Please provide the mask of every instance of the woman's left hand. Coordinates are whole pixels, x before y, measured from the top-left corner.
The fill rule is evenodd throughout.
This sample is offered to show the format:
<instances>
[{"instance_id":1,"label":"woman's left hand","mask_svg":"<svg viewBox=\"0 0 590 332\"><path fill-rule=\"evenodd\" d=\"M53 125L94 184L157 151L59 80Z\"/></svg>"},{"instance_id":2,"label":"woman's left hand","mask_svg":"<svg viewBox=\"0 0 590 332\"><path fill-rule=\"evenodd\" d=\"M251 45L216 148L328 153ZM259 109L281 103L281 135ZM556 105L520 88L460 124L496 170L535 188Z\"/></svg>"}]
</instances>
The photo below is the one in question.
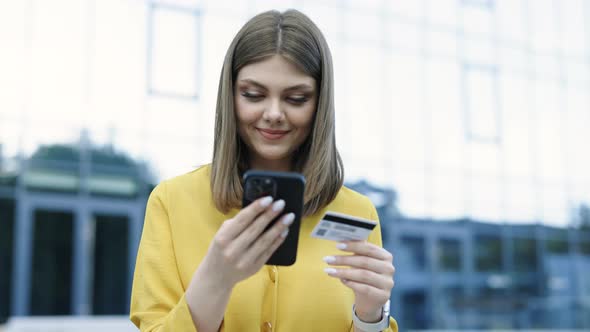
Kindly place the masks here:
<instances>
[{"instance_id":1,"label":"woman's left hand","mask_svg":"<svg viewBox=\"0 0 590 332\"><path fill-rule=\"evenodd\" d=\"M383 248L366 241L346 241L338 244L337 247L344 251L352 253L351 255L328 256L324 258L325 262L333 266L343 266L349 268L325 268L326 272L331 276L339 278L343 284L352 289L355 295L355 310L357 315L362 321L369 322L376 322L381 319L383 305L389 300L390 294L394 284L393 276L395 272L392 254Z\"/></svg>"}]
</instances>

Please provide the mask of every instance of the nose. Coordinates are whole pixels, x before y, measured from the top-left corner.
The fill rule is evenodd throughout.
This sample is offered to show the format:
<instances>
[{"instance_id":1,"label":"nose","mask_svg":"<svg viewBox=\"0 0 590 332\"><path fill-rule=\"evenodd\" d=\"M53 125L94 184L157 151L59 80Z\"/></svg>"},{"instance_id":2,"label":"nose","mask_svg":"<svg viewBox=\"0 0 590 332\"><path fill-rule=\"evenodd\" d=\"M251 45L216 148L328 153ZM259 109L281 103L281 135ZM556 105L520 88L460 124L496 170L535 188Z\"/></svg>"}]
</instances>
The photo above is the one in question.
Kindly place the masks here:
<instances>
[{"instance_id":1,"label":"nose","mask_svg":"<svg viewBox=\"0 0 590 332\"><path fill-rule=\"evenodd\" d=\"M285 116L283 110L281 109L280 100L277 98L272 98L270 103L265 109L263 115L263 120L270 123L279 123L283 121Z\"/></svg>"}]
</instances>

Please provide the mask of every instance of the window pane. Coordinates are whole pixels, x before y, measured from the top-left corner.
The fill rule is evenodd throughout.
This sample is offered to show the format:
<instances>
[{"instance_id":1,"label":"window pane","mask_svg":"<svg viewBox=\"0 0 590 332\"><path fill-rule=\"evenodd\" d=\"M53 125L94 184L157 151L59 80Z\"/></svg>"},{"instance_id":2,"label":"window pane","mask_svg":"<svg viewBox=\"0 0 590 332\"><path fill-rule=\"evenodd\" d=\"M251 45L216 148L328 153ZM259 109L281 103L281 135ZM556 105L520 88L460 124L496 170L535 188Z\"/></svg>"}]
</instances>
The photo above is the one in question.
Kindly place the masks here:
<instances>
[{"instance_id":1,"label":"window pane","mask_svg":"<svg viewBox=\"0 0 590 332\"><path fill-rule=\"evenodd\" d=\"M557 40L556 35L556 30L554 10L554 5L555 1L551 0L535 0L534 5L528 5L531 25L532 25L531 34L531 41L534 49L538 51L547 51L551 52L554 51L554 42Z\"/></svg>"},{"instance_id":2,"label":"window pane","mask_svg":"<svg viewBox=\"0 0 590 332\"><path fill-rule=\"evenodd\" d=\"M295 7L294 0L257 0L249 3L254 8L250 8L251 12L258 13L265 11L272 10L277 10L282 11ZM215 2L214 0L210 2Z\"/></svg>"},{"instance_id":3,"label":"window pane","mask_svg":"<svg viewBox=\"0 0 590 332\"><path fill-rule=\"evenodd\" d=\"M451 239L440 239L438 243L438 250L439 268L444 271L460 271L462 266L461 261L461 244L459 240Z\"/></svg>"},{"instance_id":4,"label":"window pane","mask_svg":"<svg viewBox=\"0 0 590 332\"><path fill-rule=\"evenodd\" d=\"M514 238L513 241L514 251L514 255L513 257L515 269L518 272L536 272L538 264L538 260L536 244L536 240L528 238Z\"/></svg>"},{"instance_id":5,"label":"window pane","mask_svg":"<svg viewBox=\"0 0 590 332\"><path fill-rule=\"evenodd\" d=\"M550 253L563 254L567 254L569 250L568 234L566 229L556 229L548 232L546 239L546 248Z\"/></svg>"},{"instance_id":6,"label":"window pane","mask_svg":"<svg viewBox=\"0 0 590 332\"><path fill-rule=\"evenodd\" d=\"M428 0L427 3L427 16L429 22L452 27L456 25L457 21L457 0Z\"/></svg>"},{"instance_id":7,"label":"window pane","mask_svg":"<svg viewBox=\"0 0 590 332\"><path fill-rule=\"evenodd\" d=\"M563 117L563 103L558 102L558 88L557 83L537 81L535 85L534 114L536 124L534 145L536 149L537 165L541 175L545 180L552 181L562 181L564 176L563 142L563 135L562 128L564 124Z\"/></svg>"},{"instance_id":8,"label":"window pane","mask_svg":"<svg viewBox=\"0 0 590 332\"><path fill-rule=\"evenodd\" d=\"M345 22L356 22L353 24L344 24L346 38L351 41L378 46L383 38L383 29L386 23L380 14L380 12L372 11L369 12L365 11L349 11L345 13ZM370 60L359 61L357 64L370 63Z\"/></svg>"},{"instance_id":9,"label":"window pane","mask_svg":"<svg viewBox=\"0 0 590 332\"><path fill-rule=\"evenodd\" d=\"M495 9L498 19L498 27L499 25L501 39L523 43L526 39L527 34L526 29L526 22L524 19L523 0L496 0Z\"/></svg>"},{"instance_id":10,"label":"window pane","mask_svg":"<svg viewBox=\"0 0 590 332\"><path fill-rule=\"evenodd\" d=\"M406 257L408 257L410 261L405 263L407 263L409 267L410 265L412 270L418 271L422 271L426 269L427 262L426 256L425 243L424 238L411 236L405 236L401 238L402 249L405 253Z\"/></svg>"},{"instance_id":11,"label":"window pane","mask_svg":"<svg viewBox=\"0 0 590 332\"><path fill-rule=\"evenodd\" d=\"M72 256L73 250L72 236L73 228L73 214L65 212L35 211L33 262L31 285L31 315L71 315Z\"/></svg>"},{"instance_id":12,"label":"window pane","mask_svg":"<svg viewBox=\"0 0 590 332\"><path fill-rule=\"evenodd\" d=\"M388 30L389 28L389 41L386 43L389 43L394 51L403 54L411 54L413 55L418 52L421 46L422 34L423 33L419 27L419 25L413 22L411 23L394 19L395 20L390 20ZM409 3L410 1L404 1ZM408 76L407 78L412 78Z\"/></svg>"},{"instance_id":13,"label":"window pane","mask_svg":"<svg viewBox=\"0 0 590 332\"><path fill-rule=\"evenodd\" d=\"M388 6L389 11L395 14L406 19L414 19L421 18L424 12L423 5L423 1L417 1L395 0L389 0L385 1Z\"/></svg>"},{"instance_id":14,"label":"window pane","mask_svg":"<svg viewBox=\"0 0 590 332\"><path fill-rule=\"evenodd\" d=\"M487 235L479 235L475 237L475 260L476 258L475 266L477 271L486 272L498 272L502 270L502 243L500 237Z\"/></svg>"},{"instance_id":15,"label":"window pane","mask_svg":"<svg viewBox=\"0 0 590 332\"><path fill-rule=\"evenodd\" d=\"M469 200L469 209L467 212L473 219L486 221L499 222L501 221L504 215L503 206L503 188L501 183L492 177L472 177L470 184L470 191L467 192L467 196Z\"/></svg>"},{"instance_id":16,"label":"window pane","mask_svg":"<svg viewBox=\"0 0 590 332\"><path fill-rule=\"evenodd\" d=\"M586 62L572 59L571 61L568 61L564 63L565 69L566 80L568 81L568 88L572 88L581 90L585 92L589 90L590 80L590 62Z\"/></svg>"},{"instance_id":17,"label":"window pane","mask_svg":"<svg viewBox=\"0 0 590 332\"><path fill-rule=\"evenodd\" d=\"M538 194L531 179L531 181L523 182L519 181L509 182L506 184L505 203L506 210L505 215L506 220L513 222L522 222L529 223L539 219L541 213L538 208L537 201Z\"/></svg>"},{"instance_id":18,"label":"window pane","mask_svg":"<svg viewBox=\"0 0 590 332\"><path fill-rule=\"evenodd\" d=\"M590 256L590 241L581 241L579 244L579 249L578 249L581 254L588 256ZM588 235L590 235L589 233Z\"/></svg>"},{"instance_id":19,"label":"window pane","mask_svg":"<svg viewBox=\"0 0 590 332\"><path fill-rule=\"evenodd\" d=\"M461 9L463 28L466 33L481 36L481 35L490 36L492 29L492 20L494 12L491 10L490 1L461 1L462 4Z\"/></svg>"},{"instance_id":20,"label":"window pane","mask_svg":"<svg viewBox=\"0 0 590 332\"><path fill-rule=\"evenodd\" d=\"M536 79L542 81L542 80L555 81L559 81L560 69L558 59L555 55L551 54L536 54L532 58L532 62L534 70L536 75Z\"/></svg>"},{"instance_id":21,"label":"window pane","mask_svg":"<svg viewBox=\"0 0 590 332\"><path fill-rule=\"evenodd\" d=\"M510 75L519 76L523 76L523 72L528 68L528 64L530 60L530 55L528 54L526 49L517 47L507 46L509 47L499 47L498 52L498 60L502 70L503 74Z\"/></svg>"},{"instance_id":22,"label":"window pane","mask_svg":"<svg viewBox=\"0 0 590 332\"><path fill-rule=\"evenodd\" d=\"M4 321L8 316L10 312L10 306L12 278L13 239L14 220L15 216L14 212L14 201L10 200L0 200L0 271L2 271L0 279L0 322Z\"/></svg>"},{"instance_id":23,"label":"window pane","mask_svg":"<svg viewBox=\"0 0 590 332\"><path fill-rule=\"evenodd\" d=\"M585 142L590 142L590 130L587 129L590 122L590 98L588 94L589 89L568 89L566 93L567 103L567 110L565 130L565 145L567 149L568 171L568 175L577 186L584 187L583 183L590 182L590 153L584 153L586 144ZM590 186L586 186L585 194L590 194L590 190ZM590 73L590 68L587 69ZM590 198L590 195L586 197Z\"/></svg>"},{"instance_id":24,"label":"window pane","mask_svg":"<svg viewBox=\"0 0 590 332\"><path fill-rule=\"evenodd\" d=\"M86 76L87 64L90 60L85 53L85 47L88 43L85 33L88 29L87 20L80 14L86 10L84 1L39 1L32 6L33 11L25 22L29 22L32 36L28 50L25 57L30 57L30 62L26 64L30 77L25 86L29 89L27 102L29 107L29 117L42 123L39 129L43 128L46 120L53 120L56 126L62 127L58 123L81 127L82 115L87 109L84 99L87 94L86 88L89 84L84 80Z\"/></svg>"},{"instance_id":25,"label":"window pane","mask_svg":"<svg viewBox=\"0 0 590 332\"><path fill-rule=\"evenodd\" d=\"M315 22L324 35L331 49L334 61L338 61L338 57L333 48L340 42L343 36L343 31L345 27L344 20L344 11L339 10L343 4L339 3L329 4L323 1L305 1L301 3L302 11ZM336 69L334 74L337 75L340 71L346 68ZM235 30L238 31L239 27Z\"/></svg>"},{"instance_id":26,"label":"window pane","mask_svg":"<svg viewBox=\"0 0 590 332\"><path fill-rule=\"evenodd\" d=\"M155 5L151 7L152 23L150 34L151 51L149 67L150 92L160 94L184 97L197 97L198 88L197 84L198 76L198 55L197 51L198 33L198 15L195 11L173 9Z\"/></svg>"},{"instance_id":27,"label":"window pane","mask_svg":"<svg viewBox=\"0 0 590 332\"><path fill-rule=\"evenodd\" d=\"M429 134L432 138L432 149L434 164L438 167L451 169L455 170L464 168L465 162L464 158L465 140L463 122L464 117L461 100L460 77L461 69L456 63L452 63L440 61L429 61L426 66L427 77L426 82L427 84L425 93L429 110L428 115L429 127L431 128Z\"/></svg>"},{"instance_id":28,"label":"window pane","mask_svg":"<svg viewBox=\"0 0 590 332\"><path fill-rule=\"evenodd\" d=\"M468 138L475 140L488 141L494 142L499 140L499 127L498 122L499 118L497 82L496 72L493 67L477 67L467 64L464 68L464 75L466 87L467 103L466 117L468 126L467 131Z\"/></svg>"},{"instance_id":29,"label":"window pane","mask_svg":"<svg viewBox=\"0 0 590 332\"><path fill-rule=\"evenodd\" d=\"M417 171L400 168L396 168L399 170L391 174L392 178L393 188L399 192L399 207L402 214L415 217L421 218L429 217L430 209L426 202L426 193L430 191L430 188L426 189L426 179L424 171Z\"/></svg>"},{"instance_id":30,"label":"window pane","mask_svg":"<svg viewBox=\"0 0 590 332\"><path fill-rule=\"evenodd\" d=\"M569 220L571 211L568 205L568 197L566 192L564 186L552 186L546 185L541 188L540 193L543 223L558 226L567 224Z\"/></svg>"},{"instance_id":31,"label":"window pane","mask_svg":"<svg viewBox=\"0 0 590 332\"><path fill-rule=\"evenodd\" d=\"M471 63L475 63L485 65L491 65L496 63L494 45L491 40L485 39L466 37L464 40L463 45L464 52L463 56L465 60Z\"/></svg>"},{"instance_id":32,"label":"window pane","mask_svg":"<svg viewBox=\"0 0 590 332\"><path fill-rule=\"evenodd\" d=\"M455 30L448 30L428 29L426 32L427 35L426 38L428 42L427 51L431 56L444 58L446 60L450 60L454 63L457 56L457 35Z\"/></svg>"},{"instance_id":33,"label":"window pane","mask_svg":"<svg viewBox=\"0 0 590 332\"><path fill-rule=\"evenodd\" d=\"M432 192L432 212L434 218L441 219L459 219L465 217L466 214L465 207L467 201L465 193L465 176L461 173L457 172L455 173L435 173L432 177L432 189L429 190Z\"/></svg>"},{"instance_id":34,"label":"window pane","mask_svg":"<svg viewBox=\"0 0 590 332\"><path fill-rule=\"evenodd\" d=\"M128 255L128 220L126 217L96 216L96 223L94 257L93 314L98 315L121 315L128 312L127 305Z\"/></svg>"},{"instance_id":35,"label":"window pane","mask_svg":"<svg viewBox=\"0 0 590 332\"><path fill-rule=\"evenodd\" d=\"M561 41L561 46L565 52L565 54L572 55L582 55L587 52L585 48L590 47L588 43L589 36L585 35L585 31L587 34L589 30L584 28L584 0L570 0L566 1L556 1L555 5L561 7L559 11L560 15L559 21L562 26L559 41Z\"/></svg>"},{"instance_id":36,"label":"window pane","mask_svg":"<svg viewBox=\"0 0 590 332\"><path fill-rule=\"evenodd\" d=\"M401 318L402 326L406 329L425 329L430 326L430 322L428 321L427 298L424 291L415 291L413 292L407 292L402 295L403 316Z\"/></svg>"},{"instance_id":37,"label":"window pane","mask_svg":"<svg viewBox=\"0 0 590 332\"><path fill-rule=\"evenodd\" d=\"M383 67L384 55L380 53L378 48L365 46L358 44L350 44L346 50L348 57L346 73L349 79L343 82L344 88L348 93L348 98L339 102L344 102L340 108L342 112L338 122L340 126L344 125L349 134L340 138L342 142L343 154L353 154L358 158L382 158L386 150L386 144L384 139L386 135L386 111L383 103L385 92L383 85L384 76ZM363 59L363 61L356 61L356 59Z\"/></svg>"},{"instance_id":38,"label":"window pane","mask_svg":"<svg viewBox=\"0 0 590 332\"><path fill-rule=\"evenodd\" d=\"M505 172L510 176L525 177L531 175L531 144L530 111L527 97L527 90L528 80L516 76L502 75L500 78L501 87L502 131L502 144Z\"/></svg>"},{"instance_id":39,"label":"window pane","mask_svg":"<svg viewBox=\"0 0 590 332\"><path fill-rule=\"evenodd\" d=\"M423 167L425 160L425 123L423 107L423 97L424 91L422 66L415 56L407 56L393 55L389 57L391 71L389 73L389 78L391 86L391 91L387 92L390 97L388 104L392 105L390 130L387 134L390 136L391 148L396 162L414 167L418 166Z\"/></svg>"},{"instance_id":40,"label":"window pane","mask_svg":"<svg viewBox=\"0 0 590 332\"><path fill-rule=\"evenodd\" d=\"M27 73L31 73L27 62L29 53L26 53L28 49L28 42L24 37L30 26L23 24L27 19L27 8L30 4L24 1L0 1L0 48L2 49L0 65L0 99L2 102L0 109L0 119L3 115L7 117L13 116L23 108L23 101L25 97L25 85ZM2 130L0 127L0 138L2 134Z\"/></svg>"}]
</instances>

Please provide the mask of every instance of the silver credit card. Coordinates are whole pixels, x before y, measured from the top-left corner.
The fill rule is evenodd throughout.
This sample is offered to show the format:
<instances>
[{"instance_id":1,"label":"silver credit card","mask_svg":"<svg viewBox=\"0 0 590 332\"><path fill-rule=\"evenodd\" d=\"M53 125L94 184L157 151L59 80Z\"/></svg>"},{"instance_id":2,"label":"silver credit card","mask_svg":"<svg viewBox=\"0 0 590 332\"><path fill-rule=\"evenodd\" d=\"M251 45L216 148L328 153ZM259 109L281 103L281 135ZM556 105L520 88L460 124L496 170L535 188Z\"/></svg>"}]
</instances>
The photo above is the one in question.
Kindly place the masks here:
<instances>
[{"instance_id":1,"label":"silver credit card","mask_svg":"<svg viewBox=\"0 0 590 332\"><path fill-rule=\"evenodd\" d=\"M366 240L371 232L377 224L377 222L353 216L335 212L328 211L312 231L311 236L317 238L335 241L360 240Z\"/></svg>"}]
</instances>

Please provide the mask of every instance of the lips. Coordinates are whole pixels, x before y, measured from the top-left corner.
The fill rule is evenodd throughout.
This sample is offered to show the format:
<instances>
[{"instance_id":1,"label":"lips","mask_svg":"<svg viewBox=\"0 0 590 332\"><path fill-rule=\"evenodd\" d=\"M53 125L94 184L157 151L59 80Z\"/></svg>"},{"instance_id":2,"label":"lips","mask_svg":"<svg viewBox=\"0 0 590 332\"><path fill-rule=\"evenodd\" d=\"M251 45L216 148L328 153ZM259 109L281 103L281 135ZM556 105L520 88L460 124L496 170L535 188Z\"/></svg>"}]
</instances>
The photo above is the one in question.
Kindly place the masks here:
<instances>
[{"instance_id":1,"label":"lips","mask_svg":"<svg viewBox=\"0 0 590 332\"><path fill-rule=\"evenodd\" d=\"M260 128L256 128L261 135L265 138L269 140L276 140L280 139L286 135L290 131L280 130L264 129Z\"/></svg>"}]
</instances>

